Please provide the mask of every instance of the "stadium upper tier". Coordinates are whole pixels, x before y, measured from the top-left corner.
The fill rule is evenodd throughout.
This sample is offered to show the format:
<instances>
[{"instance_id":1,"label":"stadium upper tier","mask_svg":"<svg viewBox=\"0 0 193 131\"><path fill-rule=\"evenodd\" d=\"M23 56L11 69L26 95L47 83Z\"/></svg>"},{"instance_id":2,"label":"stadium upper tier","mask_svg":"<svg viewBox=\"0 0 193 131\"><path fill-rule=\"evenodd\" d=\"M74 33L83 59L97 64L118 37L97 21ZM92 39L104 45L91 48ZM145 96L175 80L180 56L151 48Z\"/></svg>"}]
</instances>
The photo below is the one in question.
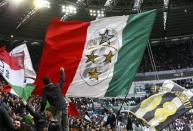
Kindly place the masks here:
<instances>
[{"instance_id":1,"label":"stadium upper tier","mask_svg":"<svg viewBox=\"0 0 193 131\"><path fill-rule=\"evenodd\" d=\"M85 2L78 4L78 0L47 0L49 4L48 8L38 9L37 11L33 11L34 7L33 1L25 0L22 4L14 5L10 3L2 5L5 0L0 0L0 35L9 35L13 34L15 36L24 38L33 39L43 40L45 35L46 30L49 23L52 18L55 17L61 18L65 13L64 6L74 6L76 10L73 15L68 16L65 20L79 20L88 21L96 19L96 15L91 15L90 12L92 10L104 10L105 17L121 15L128 15L133 13L134 4L135 0L109 0L113 3L105 7L106 0L82 0ZM153 9L157 9L157 15L151 36L151 39L177 36L188 35L193 34L193 26L193 1L191 0L143 0L141 7L141 11L145 11Z\"/></svg>"},{"instance_id":2,"label":"stadium upper tier","mask_svg":"<svg viewBox=\"0 0 193 131\"><path fill-rule=\"evenodd\" d=\"M161 43L158 45L153 46L151 47L157 71L170 70L182 69L187 68L192 68L193 66L193 45L192 40L188 40L186 41L179 41L176 43L171 42L165 43ZM150 72L155 71L152 69L151 60L149 56L148 50L146 50L143 57L139 71L140 72Z\"/></svg>"}]
</instances>

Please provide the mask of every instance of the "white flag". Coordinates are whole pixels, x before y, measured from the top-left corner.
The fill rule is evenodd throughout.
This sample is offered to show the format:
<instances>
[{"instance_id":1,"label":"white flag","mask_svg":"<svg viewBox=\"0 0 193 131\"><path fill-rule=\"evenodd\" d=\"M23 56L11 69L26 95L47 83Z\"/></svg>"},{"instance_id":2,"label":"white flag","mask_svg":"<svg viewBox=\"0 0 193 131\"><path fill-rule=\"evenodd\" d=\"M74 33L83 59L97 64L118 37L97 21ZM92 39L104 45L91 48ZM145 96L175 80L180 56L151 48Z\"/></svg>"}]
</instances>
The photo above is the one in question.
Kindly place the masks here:
<instances>
[{"instance_id":1,"label":"white flag","mask_svg":"<svg viewBox=\"0 0 193 131\"><path fill-rule=\"evenodd\" d=\"M15 47L10 53L11 56L16 56L20 53L23 52L24 54L24 65L25 73L24 71L25 79L25 83L30 84L34 83L35 77L36 79L36 74L33 68L29 52L27 47L26 44L22 44L22 45Z\"/></svg>"}]
</instances>

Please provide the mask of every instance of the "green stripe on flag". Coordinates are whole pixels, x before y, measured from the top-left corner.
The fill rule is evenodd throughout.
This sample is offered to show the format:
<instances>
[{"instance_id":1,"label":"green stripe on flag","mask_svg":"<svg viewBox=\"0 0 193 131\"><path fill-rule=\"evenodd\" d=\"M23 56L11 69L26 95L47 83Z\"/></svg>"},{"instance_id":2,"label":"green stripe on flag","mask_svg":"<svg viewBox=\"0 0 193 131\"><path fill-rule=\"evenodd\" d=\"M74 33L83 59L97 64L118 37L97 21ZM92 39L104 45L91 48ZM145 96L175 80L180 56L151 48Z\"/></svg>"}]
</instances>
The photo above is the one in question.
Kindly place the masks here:
<instances>
[{"instance_id":1,"label":"green stripe on flag","mask_svg":"<svg viewBox=\"0 0 193 131\"><path fill-rule=\"evenodd\" d=\"M124 28L122 37L123 41L122 42L122 46L118 54L118 59L114 66L113 78L112 79L109 85L109 87L105 95L106 97L121 96L125 96L128 92L129 90L137 70L140 64L146 46L148 42L149 38L152 28L156 14L156 10L151 10L153 11L150 11L138 14L132 15L129 16L126 27Z\"/></svg>"},{"instance_id":2,"label":"green stripe on flag","mask_svg":"<svg viewBox=\"0 0 193 131\"><path fill-rule=\"evenodd\" d=\"M22 88L22 87L11 85L12 88L20 98L22 98L26 100L28 99L35 87L33 85L29 84L26 85L26 86Z\"/></svg>"}]
</instances>

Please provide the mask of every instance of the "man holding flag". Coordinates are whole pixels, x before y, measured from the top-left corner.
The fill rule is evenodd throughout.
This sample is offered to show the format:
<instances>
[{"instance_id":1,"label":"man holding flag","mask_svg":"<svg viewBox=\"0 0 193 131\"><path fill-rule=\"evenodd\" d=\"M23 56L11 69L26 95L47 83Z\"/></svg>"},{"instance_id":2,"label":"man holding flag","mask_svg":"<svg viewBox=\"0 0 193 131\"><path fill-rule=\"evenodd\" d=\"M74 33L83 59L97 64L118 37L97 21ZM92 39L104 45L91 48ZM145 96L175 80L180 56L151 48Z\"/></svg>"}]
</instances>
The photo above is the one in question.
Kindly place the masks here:
<instances>
[{"instance_id":1,"label":"man holding flag","mask_svg":"<svg viewBox=\"0 0 193 131\"><path fill-rule=\"evenodd\" d=\"M66 78L65 83L62 89L62 93L66 96L71 97L119 97L126 96L129 90L137 70L139 66L149 38L156 14L156 10L152 10L146 12L124 16L108 17L89 22L71 21L62 22L58 19L53 19L49 25L48 28L45 39L45 46L42 55L38 73L35 83L36 87L33 93L36 95L41 95L43 91L42 84L43 86L42 80L43 76L48 75L52 77L53 82L57 82L58 78L57 70L63 66L66 70Z\"/></svg>"},{"instance_id":2,"label":"man holding flag","mask_svg":"<svg viewBox=\"0 0 193 131\"><path fill-rule=\"evenodd\" d=\"M56 115L55 117L61 122L63 130L64 131L67 129L68 124L66 122L67 120L63 118L66 116L67 116L66 108L67 106L64 98L61 91L61 86L62 88L65 78L64 69L62 66L60 69L60 79L58 83L57 84L53 84L50 78L46 76L43 79L44 87L44 91L42 97L41 107L41 111L42 113L45 109L47 102L48 101L50 105L54 107L56 110Z\"/></svg>"},{"instance_id":3,"label":"man holding flag","mask_svg":"<svg viewBox=\"0 0 193 131\"><path fill-rule=\"evenodd\" d=\"M156 10L149 11L138 14L134 14L127 16L123 16L109 17L89 22L71 21L67 21L63 22L58 19L53 19L49 25L48 28L45 39L45 47L43 51L36 80L34 84L36 87L32 94L37 95L43 95L42 111L43 111L47 100L50 102L47 98L48 92L46 88L43 89L43 84L55 87L48 78L44 79L44 83L42 83L42 79L45 75L49 75L54 83L58 81L58 74L56 73L60 67L64 67L66 70L65 74L66 78L65 83L61 91L64 96L73 97L93 97L97 98L106 97L119 97L126 96L132 83L137 70L139 66L149 38L156 14ZM51 95L49 97L51 98L55 95ZM57 102L57 100L53 99ZM51 105L55 102L51 103Z\"/></svg>"}]
</instances>

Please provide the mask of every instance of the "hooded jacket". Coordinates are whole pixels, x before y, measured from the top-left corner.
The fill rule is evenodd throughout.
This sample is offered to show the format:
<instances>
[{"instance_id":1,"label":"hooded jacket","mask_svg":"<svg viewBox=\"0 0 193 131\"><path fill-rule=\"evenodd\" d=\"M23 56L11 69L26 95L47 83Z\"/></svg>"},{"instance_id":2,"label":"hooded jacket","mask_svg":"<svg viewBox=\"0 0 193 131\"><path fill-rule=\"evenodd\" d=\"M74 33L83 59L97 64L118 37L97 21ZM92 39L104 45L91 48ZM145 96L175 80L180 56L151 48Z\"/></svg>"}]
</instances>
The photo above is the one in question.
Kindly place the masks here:
<instances>
[{"instance_id":1,"label":"hooded jacket","mask_svg":"<svg viewBox=\"0 0 193 131\"><path fill-rule=\"evenodd\" d=\"M47 101L48 101L50 105L56 108L56 110L61 110L65 108L67 107L65 106L67 106L63 95L61 91L61 89L63 85L65 77L64 73L62 70L60 73L60 79L58 83L56 84L50 83L46 85L45 84L44 91L42 97L41 108L41 112L44 111Z\"/></svg>"}]
</instances>

